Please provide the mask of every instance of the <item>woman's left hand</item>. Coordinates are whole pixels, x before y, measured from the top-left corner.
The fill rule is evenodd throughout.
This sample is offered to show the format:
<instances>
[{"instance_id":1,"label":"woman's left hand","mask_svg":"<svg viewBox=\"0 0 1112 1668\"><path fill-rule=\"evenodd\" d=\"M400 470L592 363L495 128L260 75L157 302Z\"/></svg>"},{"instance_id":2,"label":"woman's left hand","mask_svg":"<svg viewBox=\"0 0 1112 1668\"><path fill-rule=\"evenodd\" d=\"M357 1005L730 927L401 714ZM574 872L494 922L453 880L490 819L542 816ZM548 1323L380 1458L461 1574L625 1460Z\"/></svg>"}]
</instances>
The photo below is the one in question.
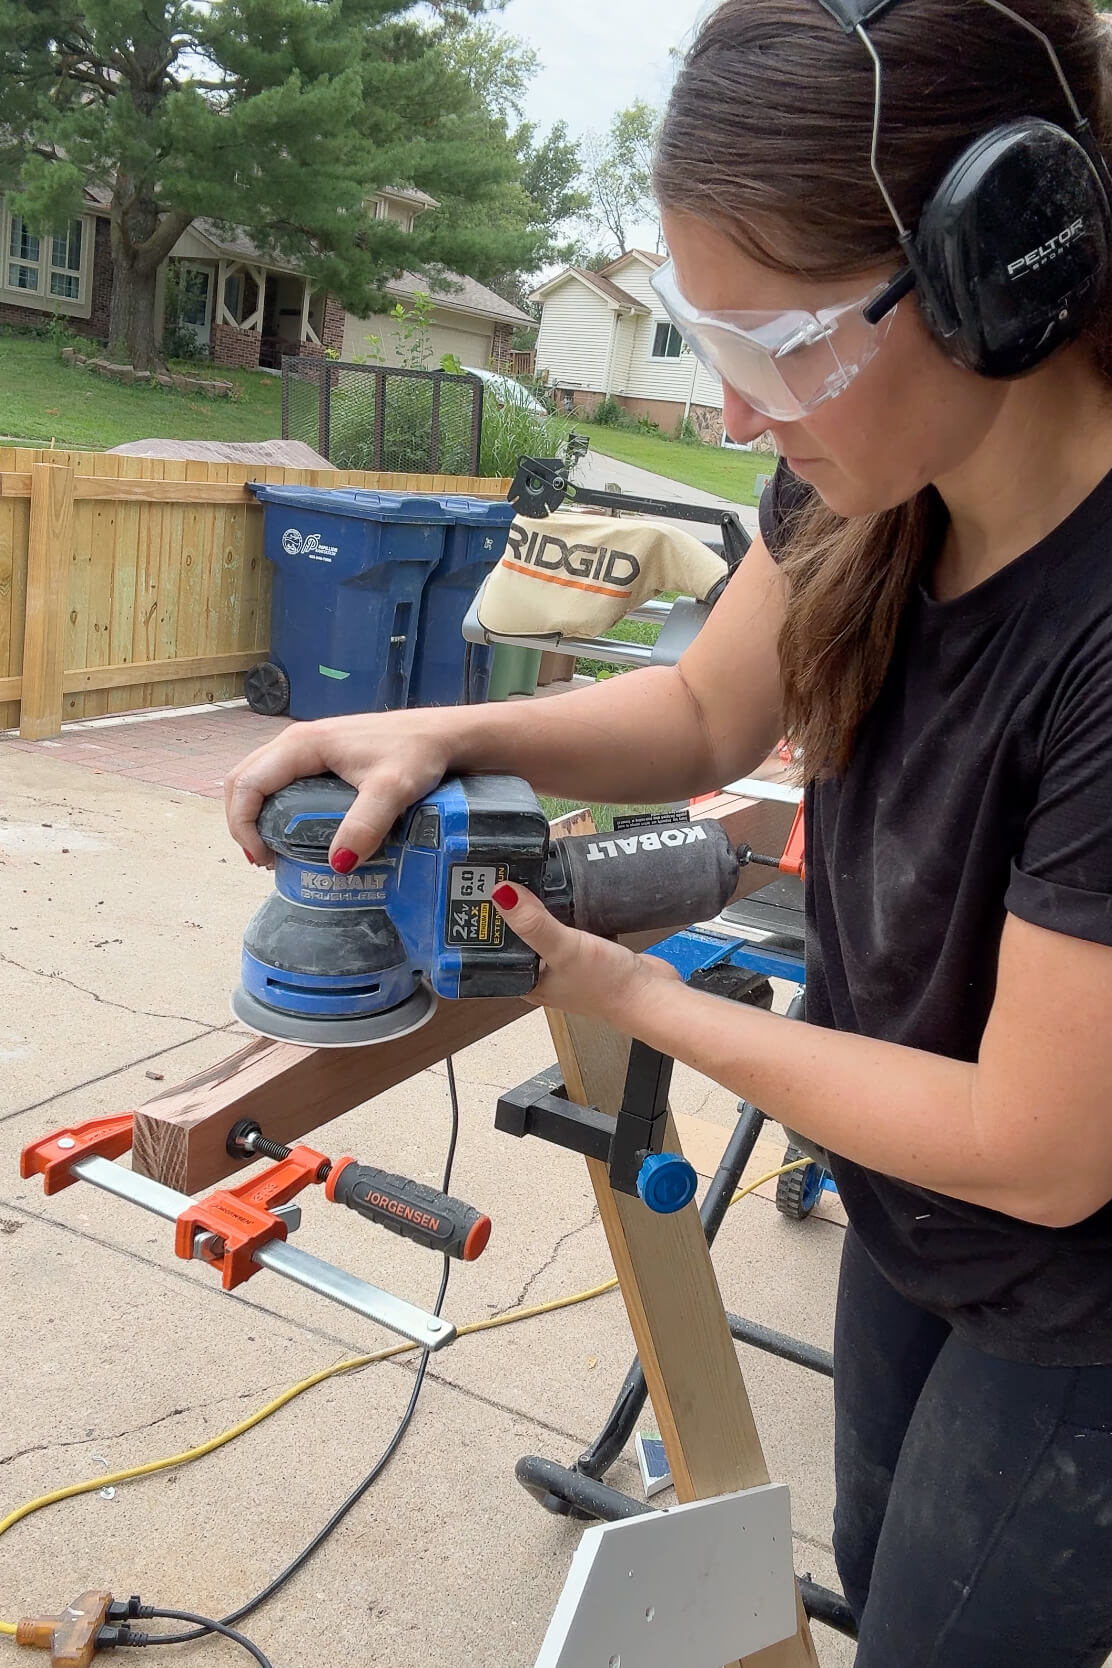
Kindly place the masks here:
<instances>
[{"instance_id":1,"label":"woman's left hand","mask_svg":"<svg viewBox=\"0 0 1112 1668\"><path fill-rule=\"evenodd\" d=\"M656 994L661 982L681 983L679 976L669 964L652 955L639 955L621 945L563 925L525 888L505 884L494 891L494 902L514 933L542 957L541 979L527 1001L577 1015L600 1018L631 1035L639 1002L647 993Z\"/></svg>"}]
</instances>

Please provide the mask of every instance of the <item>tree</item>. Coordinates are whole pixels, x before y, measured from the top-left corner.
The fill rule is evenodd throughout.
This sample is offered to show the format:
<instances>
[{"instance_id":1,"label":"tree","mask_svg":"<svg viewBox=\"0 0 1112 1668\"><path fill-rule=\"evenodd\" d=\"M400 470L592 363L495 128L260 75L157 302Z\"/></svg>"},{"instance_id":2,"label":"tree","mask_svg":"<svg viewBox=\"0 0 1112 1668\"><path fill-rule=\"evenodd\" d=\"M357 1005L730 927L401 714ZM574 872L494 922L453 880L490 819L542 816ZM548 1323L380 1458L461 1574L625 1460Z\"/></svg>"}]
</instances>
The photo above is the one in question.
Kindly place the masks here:
<instances>
[{"instance_id":1,"label":"tree","mask_svg":"<svg viewBox=\"0 0 1112 1668\"><path fill-rule=\"evenodd\" d=\"M655 218L652 190L652 162L661 119L659 111L644 100L640 100L616 114L606 135L593 135L585 147L585 177L592 199L587 219L594 229L611 237L619 255L627 251L629 233L636 224Z\"/></svg>"},{"instance_id":2,"label":"tree","mask_svg":"<svg viewBox=\"0 0 1112 1668\"><path fill-rule=\"evenodd\" d=\"M355 311L370 312L381 301L381 284L397 270L458 266L480 278L532 260L542 240L526 219L508 220L499 206L506 189L517 187L519 163L464 73L444 66L443 41L484 8L487 0L443 0L430 11L410 0L106 0L0 0L0 185L32 226L50 231L78 212L87 186L110 192L113 275L110 344L141 369L157 363L156 274L184 231L199 215L244 230L264 252L285 256ZM425 188L445 206L419 218L413 232L372 215L376 190L397 184Z\"/></svg>"},{"instance_id":3,"label":"tree","mask_svg":"<svg viewBox=\"0 0 1112 1668\"><path fill-rule=\"evenodd\" d=\"M508 123L511 117L521 120L524 115L528 89L540 66L539 54L523 40L505 33L490 23L473 21L446 29L442 50L450 69L464 77L474 93L492 116L499 117Z\"/></svg>"},{"instance_id":4,"label":"tree","mask_svg":"<svg viewBox=\"0 0 1112 1668\"><path fill-rule=\"evenodd\" d=\"M529 277L542 267L570 259L576 245L563 234L589 208L590 198L582 185L582 159L564 121L560 121L541 139L537 124L526 119L529 89L539 67L539 56L527 42L503 32L486 21L465 23L446 30L443 53L451 71L464 77L492 121L500 125L503 138L516 160L516 176L501 192L501 208L507 226L519 223L535 237L534 259L526 266L508 267L490 280L495 291L516 305L524 306L530 289Z\"/></svg>"}]
</instances>

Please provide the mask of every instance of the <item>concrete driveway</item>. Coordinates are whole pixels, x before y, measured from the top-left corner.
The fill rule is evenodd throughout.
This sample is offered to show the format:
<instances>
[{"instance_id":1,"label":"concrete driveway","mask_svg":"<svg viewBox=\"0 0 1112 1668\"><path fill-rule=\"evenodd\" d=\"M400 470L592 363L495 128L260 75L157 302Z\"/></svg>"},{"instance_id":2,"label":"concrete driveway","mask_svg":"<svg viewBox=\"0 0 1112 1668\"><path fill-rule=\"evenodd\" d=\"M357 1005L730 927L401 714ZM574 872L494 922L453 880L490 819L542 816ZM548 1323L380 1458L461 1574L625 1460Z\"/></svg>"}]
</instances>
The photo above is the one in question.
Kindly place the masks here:
<instances>
[{"instance_id":1,"label":"concrete driveway","mask_svg":"<svg viewBox=\"0 0 1112 1668\"><path fill-rule=\"evenodd\" d=\"M186 1449L220 1432L308 1373L394 1341L373 1327L266 1274L228 1296L200 1266L174 1261L167 1225L79 1185L50 1200L17 1176L20 1147L63 1123L128 1109L240 1047L227 1007L243 927L268 885L226 840L210 744L193 793L176 785L158 723L86 728L62 747L0 745L5 794L0 816L0 1275L7 1314L0 1373L0 1515L42 1492ZM308 1567L246 1626L278 1668L445 1661L457 1668L532 1668L581 1530L545 1514L514 1481L514 1461L530 1452L570 1463L602 1425L633 1352L621 1298L614 1296L463 1340L434 1359L413 1430L384 1476ZM384 1449L413 1387L412 1355L326 1382L232 1445L197 1463L54 1506L10 1530L0 1549L0 1619L59 1607L89 1586L220 1617L258 1589L308 1540ZM496 1095L552 1062L543 1016L534 1015L459 1057L463 1128L454 1188L491 1212L496 1232L484 1259L454 1272L445 1311L461 1323L577 1292L612 1273L583 1164L542 1144L517 1145L492 1129ZM715 1256L728 1307L828 1347L842 1229L835 1213L800 1226L780 1218L766 1192L732 1212ZM828 1382L748 1350L743 1364L773 1476L792 1485L797 1568L831 1585L831 1397ZM317 1145L438 1182L448 1133L446 1078L440 1067L351 1113L316 1136ZM440 1265L429 1254L309 1199L299 1244L426 1305L435 1293ZM692 1073L679 1071L673 1103L721 1146L735 1117L732 1097ZM208 1642L189 1653L151 1649L152 1665L245 1661L231 1644ZM849 1644L820 1628L815 1632L823 1668L852 1662ZM244 709L224 739L225 766L243 752ZM637 1470L627 1454L611 1475L617 1487L638 1492ZM759 1150L757 1165L778 1161L783 1141L774 1136Z\"/></svg>"},{"instance_id":2,"label":"concrete driveway","mask_svg":"<svg viewBox=\"0 0 1112 1668\"><path fill-rule=\"evenodd\" d=\"M750 504L736 504L688 485L606 456L593 450L576 466L573 479L581 484L603 491L613 482L625 493L657 498L683 503L695 503L738 514L744 527L753 535L758 531L758 510ZM676 526L703 537L703 524L676 522ZM768 472L773 473L776 460L770 457Z\"/></svg>"}]
</instances>

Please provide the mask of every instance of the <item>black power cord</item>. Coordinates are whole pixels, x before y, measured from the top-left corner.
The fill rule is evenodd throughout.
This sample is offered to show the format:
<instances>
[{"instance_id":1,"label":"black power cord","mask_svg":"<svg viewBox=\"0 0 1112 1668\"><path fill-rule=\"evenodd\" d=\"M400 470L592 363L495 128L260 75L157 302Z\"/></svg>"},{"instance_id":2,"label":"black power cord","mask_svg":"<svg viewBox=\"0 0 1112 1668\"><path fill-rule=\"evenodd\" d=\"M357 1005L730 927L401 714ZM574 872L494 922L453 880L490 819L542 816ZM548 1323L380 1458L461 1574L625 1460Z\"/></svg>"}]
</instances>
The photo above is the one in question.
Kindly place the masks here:
<instances>
[{"instance_id":1,"label":"black power cord","mask_svg":"<svg viewBox=\"0 0 1112 1668\"><path fill-rule=\"evenodd\" d=\"M191 1612L140 1605L133 1613L144 1618L176 1620L198 1624L200 1632L190 1637L202 1637L212 1633L225 1637L239 1645L263 1668L272 1668L272 1664L259 1647L244 1635L222 1622ZM122 1647L146 1647L168 1643L167 1637L134 1631L123 1626L115 1643Z\"/></svg>"},{"instance_id":2,"label":"black power cord","mask_svg":"<svg viewBox=\"0 0 1112 1668\"><path fill-rule=\"evenodd\" d=\"M256 1660L270 1668L260 1651L247 1640L230 1632L236 1624L257 1611L301 1570L373 1486L393 1458L411 1425L425 1380L430 1358L429 1349L423 1349L412 1392L404 1413L390 1441L370 1471L296 1557L259 1593L217 1623L184 1613L143 1609L145 1615L173 1617L197 1623L192 1631L161 1636L149 1635L143 1643L163 1645L193 1642L214 1633L234 1637L256 1656ZM446 1063L451 1115L451 1129L441 1191L449 1193L459 1135L460 1119L458 1093L453 1057L447 1056ZM445 1255L441 1282L432 1312L440 1317L450 1278L451 1260Z\"/></svg>"}]
</instances>

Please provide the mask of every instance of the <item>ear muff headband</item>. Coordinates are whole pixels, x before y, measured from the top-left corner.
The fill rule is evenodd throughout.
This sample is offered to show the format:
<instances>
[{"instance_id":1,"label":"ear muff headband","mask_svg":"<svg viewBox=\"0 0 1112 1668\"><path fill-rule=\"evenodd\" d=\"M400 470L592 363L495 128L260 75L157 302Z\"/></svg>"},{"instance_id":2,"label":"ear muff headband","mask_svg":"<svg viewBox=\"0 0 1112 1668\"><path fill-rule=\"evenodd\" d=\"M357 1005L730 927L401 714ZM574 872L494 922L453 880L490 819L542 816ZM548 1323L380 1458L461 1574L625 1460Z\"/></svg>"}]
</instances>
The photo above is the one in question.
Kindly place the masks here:
<instances>
[{"instance_id":1,"label":"ear muff headband","mask_svg":"<svg viewBox=\"0 0 1112 1668\"><path fill-rule=\"evenodd\" d=\"M1074 132L1035 118L1005 124L974 142L956 161L926 205L916 232L906 227L880 170L878 157L883 101L883 63L865 27L900 0L817 0L847 34L856 35L873 60L876 82L871 167L898 234L906 265L867 312L875 324L914 289L931 330L956 361L983 376L1019 376L1080 335L1101 300L1112 255L1112 175L1072 91L1052 42L1040 29L1000 0L980 0L1040 41L1069 106Z\"/></svg>"}]
</instances>

